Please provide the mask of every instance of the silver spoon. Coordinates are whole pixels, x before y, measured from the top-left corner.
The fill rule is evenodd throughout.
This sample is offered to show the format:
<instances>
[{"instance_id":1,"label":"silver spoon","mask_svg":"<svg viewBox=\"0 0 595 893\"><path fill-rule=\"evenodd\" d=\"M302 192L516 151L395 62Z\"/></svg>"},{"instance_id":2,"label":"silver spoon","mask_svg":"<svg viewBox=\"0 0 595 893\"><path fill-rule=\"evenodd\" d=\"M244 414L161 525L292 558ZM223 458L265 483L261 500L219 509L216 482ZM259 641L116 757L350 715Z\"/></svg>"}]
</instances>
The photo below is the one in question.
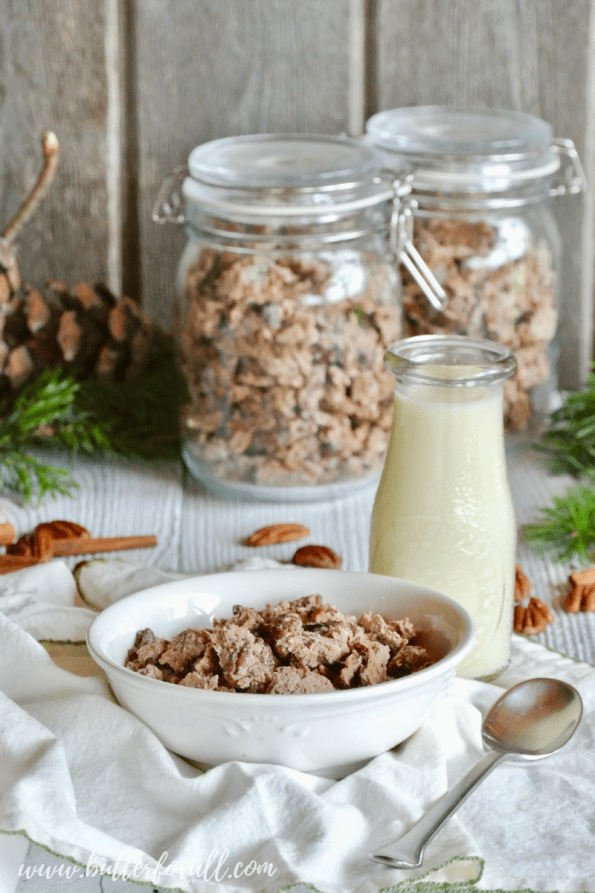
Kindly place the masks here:
<instances>
[{"instance_id":1,"label":"silver spoon","mask_svg":"<svg viewBox=\"0 0 595 893\"><path fill-rule=\"evenodd\" d=\"M579 723L582 713L582 702L579 694L573 686L553 678L536 678L522 682L508 690L492 707L483 724L482 733L483 744L490 750L461 781L451 788L427 814L385 854L372 854L371 860L393 868L409 869L421 866L424 848L450 815L460 806L478 784L503 760L530 761L541 759L558 751L571 737Z\"/></svg>"}]
</instances>

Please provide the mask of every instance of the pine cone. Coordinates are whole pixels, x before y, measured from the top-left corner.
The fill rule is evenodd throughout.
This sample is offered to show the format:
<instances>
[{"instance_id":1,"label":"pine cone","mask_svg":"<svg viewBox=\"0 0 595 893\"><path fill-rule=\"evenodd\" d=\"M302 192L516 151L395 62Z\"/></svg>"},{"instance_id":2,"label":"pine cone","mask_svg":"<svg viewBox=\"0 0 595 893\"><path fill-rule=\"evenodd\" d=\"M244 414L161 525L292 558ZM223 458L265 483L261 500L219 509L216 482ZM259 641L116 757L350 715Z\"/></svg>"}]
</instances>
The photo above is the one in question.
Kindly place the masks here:
<instances>
[{"instance_id":1,"label":"pine cone","mask_svg":"<svg viewBox=\"0 0 595 893\"><path fill-rule=\"evenodd\" d=\"M77 284L71 292L64 284L57 281L50 282L44 291L21 282L14 248L16 237L37 206L52 179L57 164L58 142L53 134L46 134L43 143L44 165L36 183L19 210L0 235L0 397L17 392L45 368L59 368L86 376L95 375L120 380L132 377L142 370L155 349L164 340L164 335L128 297L116 298L105 285Z\"/></svg>"},{"instance_id":2,"label":"pine cone","mask_svg":"<svg viewBox=\"0 0 595 893\"><path fill-rule=\"evenodd\" d=\"M120 381L140 373L158 344L162 343L164 335L142 312L133 301L125 297L117 299L105 285L78 284L71 292L61 282L52 281L43 293L37 288L25 285L10 291L8 300L0 305L0 388L16 392L45 368L60 368L86 376L95 375ZM8 279L8 271L3 265L0 269L0 281Z\"/></svg>"},{"instance_id":3,"label":"pine cone","mask_svg":"<svg viewBox=\"0 0 595 893\"><path fill-rule=\"evenodd\" d=\"M43 293L39 289L26 285L11 293L8 303L0 307L0 374L13 391L17 391L46 367L75 371L83 376L98 375L121 381L140 372L155 348L164 339L161 331L151 323L133 301L125 297L118 300L105 285L78 284L71 293L61 282L50 282Z\"/></svg>"}]
</instances>

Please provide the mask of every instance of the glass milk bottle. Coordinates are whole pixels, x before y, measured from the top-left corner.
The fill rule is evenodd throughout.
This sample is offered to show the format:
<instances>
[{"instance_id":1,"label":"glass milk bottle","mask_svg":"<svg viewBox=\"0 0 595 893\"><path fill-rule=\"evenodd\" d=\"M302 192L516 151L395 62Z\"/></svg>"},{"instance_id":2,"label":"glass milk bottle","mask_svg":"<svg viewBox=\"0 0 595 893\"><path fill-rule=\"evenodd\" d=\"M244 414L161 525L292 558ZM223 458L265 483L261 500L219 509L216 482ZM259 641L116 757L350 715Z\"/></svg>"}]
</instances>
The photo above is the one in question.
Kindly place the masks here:
<instances>
[{"instance_id":1,"label":"glass milk bottle","mask_svg":"<svg viewBox=\"0 0 595 893\"><path fill-rule=\"evenodd\" d=\"M483 679L493 679L508 663L513 619L515 559L515 522L506 472L503 425L503 382L515 372L516 362L511 350L495 342L462 336L432 335L408 338L392 345L384 360L395 376L394 414L388 449L372 515L369 571L407 579L446 593L470 611L477 628L476 645L457 670L460 676Z\"/></svg>"}]
</instances>

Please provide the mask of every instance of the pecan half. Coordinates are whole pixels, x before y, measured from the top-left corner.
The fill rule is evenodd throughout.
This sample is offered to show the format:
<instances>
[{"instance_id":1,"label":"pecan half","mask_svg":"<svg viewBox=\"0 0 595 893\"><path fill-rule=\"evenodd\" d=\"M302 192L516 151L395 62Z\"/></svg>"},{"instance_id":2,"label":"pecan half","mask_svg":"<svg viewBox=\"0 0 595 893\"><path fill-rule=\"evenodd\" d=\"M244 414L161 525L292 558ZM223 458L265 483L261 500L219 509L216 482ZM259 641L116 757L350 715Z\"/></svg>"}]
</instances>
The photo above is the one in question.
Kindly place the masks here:
<instances>
[{"instance_id":1,"label":"pecan half","mask_svg":"<svg viewBox=\"0 0 595 893\"><path fill-rule=\"evenodd\" d=\"M293 563L300 566L307 566L319 568L340 569L342 564L342 559L331 549L325 546L312 544L301 547L295 553L292 559Z\"/></svg>"},{"instance_id":2,"label":"pecan half","mask_svg":"<svg viewBox=\"0 0 595 893\"><path fill-rule=\"evenodd\" d=\"M259 529L246 538L245 544L249 546L255 547L294 541L305 537L310 534L310 530L306 527L302 525L294 523L281 523L270 525Z\"/></svg>"},{"instance_id":3,"label":"pecan half","mask_svg":"<svg viewBox=\"0 0 595 893\"><path fill-rule=\"evenodd\" d=\"M595 566L581 571L576 571L570 574L568 580L570 584L571 588L564 600L564 606L567 612L572 613L577 613L580 611L595 612Z\"/></svg>"},{"instance_id":4,"label":"pecan half","mask_svg":"<svg viewBox=\"0 0 595 893\"><path fill-rule=\"evenodd\" d=\"M515 583L514 598L516 602L521 602L530 596L531 588L531 584L528 578L525 574L521 566L517 563L515 570Z\"/></svg>"},{"instance_id":5,"label":"pecan half","mask_svg":"<svg viewBox=\"0 0 595 893\"><path fill-rule=\"evenodd\" d=\"M568 579L571 586L590 587L595 586L595 566L581 571L576 571L570 574Z\"/></svg>"},{"instance_id":6,"label":"pecan half","mask_svg":"<svg viewBox=\"0 0 595 893\"><path fill-rule=\"evenodd\" d=\"M85 528L76 523L62 520L39 523L31 534L25 534L7 548L7 554L36 557L41 562L49 560L54 555L54 548L53 544L55 540L66 540L82 538L87 538L91 535Z\"/></svg>"},{"instance_id":7,"label":"pecan half","mask_svg":"<svg viewBox=\"0 0 595 893\"><path fill-rule=\"evenodd\" d=\"M595 585L588 586L580 585L574 585L570 592L566 596L564 602L564 606L567 612L572 613L577 613L581 611L591 612L595 611Z\"/></svg>"},{"instance_id":8,"label":"pecan half","mask_svg":"<svg viewBox=\"0 0 595 893\"><path fill-rule=\"evenodd\" d=\"M11 523L7 522L0 522L0 545L10 545L14 542L16 533L15 529Z\"/></svg>"},{"instance_id":9,"label":"pecan half","mask_svg":"<svg viewBox=\"0 0 595 893\"><path fill-rule=\"evenodd\" d=\"M20 556L35 558L40 562L48 561L53 555L54 547L52 534L46 529L39 532L35 531L31 534L24 535L7 548L7 555Z\"/></svg>"},{"instance_id":10,"label":"pecan half","mask_svg":"<svg viewBox=\"0 0 595 893\"><path fill-rule=\"evenodd\" d=\"M81 525L74 522L63 520L55 520L48 522L42 523L36 526L35 531L37 534L42 531L48 531L53 539L67 539L83 537L90 537L89 531Z\"/></svg>"},{"instance_id":11,"label":"pecan half","mask_svg":"<svg viewBox=\"0 0 595 893\"><path fill-rule=\"evenodd\" d=\"M532 597L529 601L527 608L518 603L514 609L514 630L525 635L534 635L543 632L546 628L548 624L554 622L554 617L548 607L539 599Z\"/></svg>"}]
</instances>

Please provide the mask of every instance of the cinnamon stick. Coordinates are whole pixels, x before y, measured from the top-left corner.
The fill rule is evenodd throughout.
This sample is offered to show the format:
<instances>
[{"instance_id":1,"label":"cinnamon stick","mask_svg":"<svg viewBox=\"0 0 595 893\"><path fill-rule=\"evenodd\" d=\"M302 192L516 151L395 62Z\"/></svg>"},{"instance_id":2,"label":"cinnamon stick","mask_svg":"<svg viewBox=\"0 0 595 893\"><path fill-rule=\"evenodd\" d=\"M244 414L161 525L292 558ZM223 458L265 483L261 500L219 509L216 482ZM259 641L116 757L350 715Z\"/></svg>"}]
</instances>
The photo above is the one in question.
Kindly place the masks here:
<instances>
[{"instance_id":1,"label":"cinnamon stick","mask_svg":"<svg viewBox=\"0 0 595 893\"><path fill-rule=\"evenodd\" d=\"M155 535L94 538L86 535L68 537L60 539L49 539L46 550L36 550L39 554L0 554L0 575L9 573L47 561L54 557L97 553L153 547L158 543ZM14 529L9 525L0 524L0 539L2 535L2 528L6 526L13 530L10 544L14 538ZM44 530L40 530L38 535L48 533ZM38 525L41 529L49 525ZM6 531L7 537L10 531Z\"/></svg>"},{"instance_id":2,"label":"cinnamon stick","mask_svg":"<svg viewBox=\"0 0 595 893\"><path fill-rule=\"evenodd\" d=\"M10 573L40 563L40 559L34 556L16 555L0 555L0 575Z\"/></svg>"},{"instance_id":3,"label":"cinnamon stick","mask_svg":"<svg viewBox=\"0 0 595 893\"><path fill-rule=\"evenodd\" d=\"M54 556L61 556L85 554L153 547L157 545L157 538L153 536L128 536L124 537L106 537L102 538L80 537L69 539L54 540Z\"/></svg>"}]
</instances>

